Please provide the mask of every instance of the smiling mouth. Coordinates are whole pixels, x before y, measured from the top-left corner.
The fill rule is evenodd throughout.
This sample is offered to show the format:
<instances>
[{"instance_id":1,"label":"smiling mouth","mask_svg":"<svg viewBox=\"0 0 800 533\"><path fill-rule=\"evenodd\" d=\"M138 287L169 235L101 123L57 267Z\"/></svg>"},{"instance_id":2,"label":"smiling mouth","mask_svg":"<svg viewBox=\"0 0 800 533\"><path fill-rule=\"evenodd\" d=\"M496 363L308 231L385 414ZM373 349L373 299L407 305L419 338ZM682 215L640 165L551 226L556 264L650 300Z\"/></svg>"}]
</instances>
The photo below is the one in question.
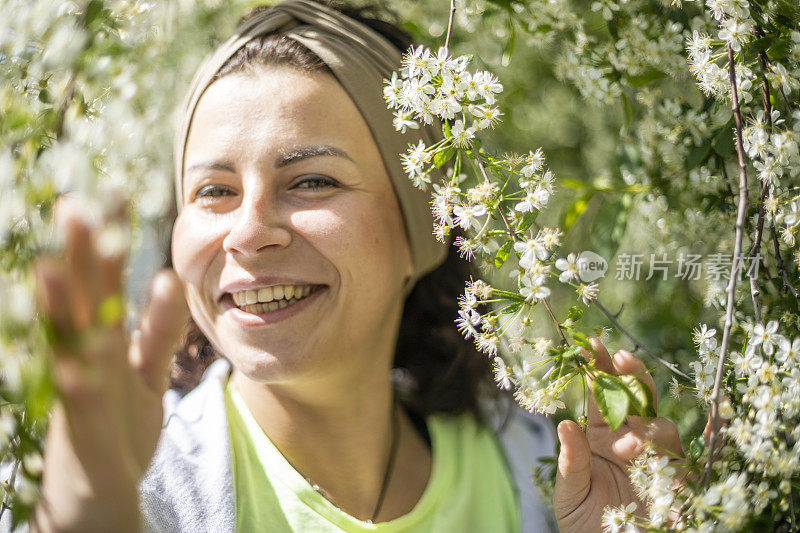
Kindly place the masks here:
<instances>
[{"instance_id":1,"label":"smiling mouth","mask_svg":"<svg viewBox=\"0 0 800 533\"><path fill-rule=\"evenodd\" d=\"M229 293L236 307L245 312L253 314L263 314L278 310L296 303L306 298L323 286L321 285L278 285L275 286Z\"/></svg>"}]
</instances>

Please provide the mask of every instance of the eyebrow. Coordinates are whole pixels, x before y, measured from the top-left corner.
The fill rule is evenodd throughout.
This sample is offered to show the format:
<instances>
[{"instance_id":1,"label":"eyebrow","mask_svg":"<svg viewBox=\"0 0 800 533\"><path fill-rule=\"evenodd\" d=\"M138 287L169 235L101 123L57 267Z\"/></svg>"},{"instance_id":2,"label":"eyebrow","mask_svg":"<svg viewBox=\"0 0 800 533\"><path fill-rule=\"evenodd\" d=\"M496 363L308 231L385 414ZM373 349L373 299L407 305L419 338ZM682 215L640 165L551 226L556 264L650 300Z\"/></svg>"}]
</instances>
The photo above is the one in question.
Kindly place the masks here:
<instances>
[{"instance_id":1,"label":"eyebrow","mask_svg":"<svg viewBox=\"0 0 800 533\"><path fill-rule=\"evenodd\" d=\"M353 161L349 155L341 149L327 145L318 145L312 146L304 147L283 153L275 160L275 168L281 168L293 163L307 159L320 156L330 156L341 157Z\"/></svg>"},{"instance_id":2,"label":"eyebrow","mask_svg":"<svg viewBox=\"0 0 800 533\"><path fill-rule=\"evenodd\" d=\"M187 169L185 173L188 174L200 170L217 170L235 173L235 169L233 165L229 162L225 161L212 161L210 162L204 162L192 165Z\"/></svg>"},{"instance_id":3,"label":"eyebrow","mask_svg":"<svg viewBox=\"0 0 800 533\"><path fill-rule=\"evenodd\" d=\"M354 161L347 153L340 149L333 146L325 145L316 145L304 147L280 154L276 159L274 164L275 168L281 168L300 161L315 157L324 156L329 156L342 157L351 161ZM227 161L211 161L194 164L185 171L186 175L199 170L216 170L234 173L236 172L234 165Z\"/></svg>"}]
</instances>

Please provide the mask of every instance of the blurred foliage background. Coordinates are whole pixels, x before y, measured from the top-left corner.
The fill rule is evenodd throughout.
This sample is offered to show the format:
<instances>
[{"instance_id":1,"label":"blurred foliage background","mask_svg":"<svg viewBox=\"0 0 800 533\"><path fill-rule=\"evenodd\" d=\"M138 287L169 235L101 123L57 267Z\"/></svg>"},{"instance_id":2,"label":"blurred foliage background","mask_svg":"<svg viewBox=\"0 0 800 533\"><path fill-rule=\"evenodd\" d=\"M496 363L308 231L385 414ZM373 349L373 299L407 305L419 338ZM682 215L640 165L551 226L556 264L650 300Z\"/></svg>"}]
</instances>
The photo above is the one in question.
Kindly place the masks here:
<instances>
[{"instance_id":1,"label":"blurred foliage background","mask_svg":"<svg viewBox=\"0 0 800 533\"><path fill-rule=\"evenodd\" d=\"M600 283L600 300L632 335L653 352L685 369L697 356L691 330L702 323L720 327L724 280L706 279L706 263L699 280L686 280L676 276L680 254L730 253L736 204L731 186L735 175L730 108L700 91L686 61L685 45L694 30L715 33L716 24L700 3L662 0L545 0L539 1L457 0L452 54L474 54L476 65L497 74L505 89L499 100L504 118L482 145L500 152L526 153L541 146L556 177L556 194L539 221L563 229L565 251L593 250L607 260L610 268ZM0 448L11 450L21 466L17 491L3 491L3 506L14 501L20 510L35 500L35 482L40 476L44 413L53 397L44 359L46 336L34 323L30 268L34 254L56 244L47 224L56 191L75 188L102 203L103 196L117 190L134 200L133 256L129 269L130 320L133 324L147 283L161 263L171 218L172 134L181 100L200 59L231 32L242 13L260 1L89 1L71 2L7 0L0 5L0 191L5 206L0 215L0 365L1 369ZM397 0L390 3L401 24L419 42L435 49L443 44L450 6L448 1ZM634 351L655 373L661 414L674 419L684 437L703 428L706 414L693 393L670 396L670 372L640 351ZM797 330L797 303L785 300L778 286L762 286L764 312ZM640 279L615 280L617 259L623 254L643 254ZM780 35L763 46L774 59L800 55L800 45ZM551 299L557 316L565 316L576 295L555 285ZM601 335L608 349L634 349L630 339L612 328ZM750 95L754 75L745 71L744 113L753 115L760 103ZM648 277L651 254L670 263L667 279ZM795 21L798 6L782 0L770 3L778 15ZM606 316L590 305L583 323L611 325ZM547 316L537 316L536 328L545 336L556 336ZM792 280L797 280L797 256L785 258ZM751 199L760 195L758 180L752 179ZM746 315L737 310L734 320L745 323ZM741 283L738 296L747 295L747 283ZM583 392L573 391L577 406Z\"/></svg>"}]
</instances>

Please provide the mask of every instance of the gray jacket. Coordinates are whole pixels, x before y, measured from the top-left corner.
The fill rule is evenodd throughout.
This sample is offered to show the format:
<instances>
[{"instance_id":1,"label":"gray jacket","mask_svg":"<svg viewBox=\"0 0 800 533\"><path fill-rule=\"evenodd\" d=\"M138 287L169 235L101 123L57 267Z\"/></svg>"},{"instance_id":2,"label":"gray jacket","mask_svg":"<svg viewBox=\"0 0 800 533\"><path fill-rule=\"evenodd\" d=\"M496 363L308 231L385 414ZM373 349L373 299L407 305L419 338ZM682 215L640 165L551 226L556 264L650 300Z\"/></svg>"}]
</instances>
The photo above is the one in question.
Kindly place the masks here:
<instances>
[{"instance_id":1,"label":"gray jacket","mask_svg":"<svg viewBox=\"0 0 800 533\"><path fill-rule=\"evenodd\" d=\"M164 395L165 421L154 457L139 486L141 512L145 531L149 533L233 533L236 523L231 454L223 388L230 370L230 364L221 358L207 369L201 382L194 390L182 398L173 390ZM504 448L518 494L523 533L541 533L556 531L549 506L542 499L532 480L532 468L539 464L539 458L554 455L554 429L545 417L530 414L514 404L494 405L484 402L483 409ZM9 517L4 516L0 526L0 531L9 531Z\"/></svg>"}]
</instances>

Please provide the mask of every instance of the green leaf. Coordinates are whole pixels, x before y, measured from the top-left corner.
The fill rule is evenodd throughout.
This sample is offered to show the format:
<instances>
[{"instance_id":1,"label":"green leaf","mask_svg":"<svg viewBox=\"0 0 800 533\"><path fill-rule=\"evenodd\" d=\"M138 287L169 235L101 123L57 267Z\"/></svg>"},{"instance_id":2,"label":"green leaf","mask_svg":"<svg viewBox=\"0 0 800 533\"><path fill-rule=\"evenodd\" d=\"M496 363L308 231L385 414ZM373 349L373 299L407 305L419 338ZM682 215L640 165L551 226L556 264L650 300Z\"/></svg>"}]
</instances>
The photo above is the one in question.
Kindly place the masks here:
<instances>
[{"instance_id":1,"label":"green leaf","mask_svg":"<svg viewBox=\"0 0 800 533\"><path fill-rule=\"evenodd\" d=\"M560 224L562 231L566 233L577 221L586 210L589 202L593 196L595 191L591 190L583 194L579 198L572 202L562 214Z\"/></svg>"},{"instance_id":2,"label":"green leaf","mask_svg":"<svg viewBox=\"0 0 800 533\"><path fill-rule=\"evenodd\" d=\"M503 245L498 251L495 256L494 261L495 266L498 270L502 267L508 257L513 244L513 241L506 241Z\"/></svg>"},{"instance_id":3,"label":"green leaf","mask_svg":"<svg viewBox=\"0 0 800 533\"><path fill-rule=\"evenodd\" d=\"M630 402L629 414L645 417L656 417L652 392L649 386L634 376L630 375L624 375L619 377L622 384L626 387L626 391L630 397Z\"/></svg>"},{"instance_id":4,"label":"green leaf","mask_svg":"<svg viewBox=\"0 0 800 533\"><path fill-rule=\"evenodd\" d=\"M629 99L626 94L622 91L621 96L625 119L625 125L628 126L631 124L634 118L634 111Z\"/></svg>"},{"instance_id":5,"label":"green leaf","mask_svg":"<svg viewBox=\"0 0 800 533\"><path fill-rule=\"evenodd\" d=\"M619 29L616 17L615 17L607 21L607 27L611 36L616 40L620 39L619 38Z\"/></svg>"},{"instance_id":6,"label":"green leaf","mask_svg":"<svg viewBox=\"0 0 800 533\"><path fill-rule=\"evenodd\" d=\"M502 55L501 62L502 66L507 66L510 64L511 56L513 53L515 47L516 37L516 31L513 24L513 18L509 16L508 29L508 39L505 44Z\"/></svg>"},{"instance_id":7,"label":"green leaf","mask_svg":"<svg viewBox=\"0 0 800 533\"><path fill-rule=\"evenodd\" d=\"M712 144L713 149L717 154L723 158L726 158L733 154L735 148L734 141L733 124L731 120L718 130L714 137Z\"/></svg>"},{"instance_id":8,"label":"green leaf","mask_svg":"<svg viewBox=\"0 0 800 533\"><path fill-rule=\"evenodd\" d=\"M700 436L695 438L690 442L689 447L689 454L691 458L695 461L699 460L705 448L705 440L703 436Z\"/></svg>"},{"instance_id":9,"label":"green leaf","mask_svg":"<svg viewBox=\"0 0 800 533\"><path fill-rule=\"evenodd\" d=\"M457 151L453 146L449 146L445 148L436 152L433 158L433 163L436 168L440 168L446 164L453 156Z\"/></svg>"},{"instance_id":10,"label":"green leaf","mask_svg":"<svg viewBox=\"0 0 800 533\"><path fill-rule=\"evenodd\" d=\"M84 26L88 28L103 12L104 8L103 6L103 2L98 0L91 0L87 6L85 11L84 20Z\"/></svg>"},{"instance_id":11,"label":"green leaf","mask_svg":"<svg viewBox=\"0 0 800 533\"><path fill-rule=\"evenodd\" d=\"M569 188L580 189L585 189L590 187L590 185L583 181L572 178L560 178L558 181L559 184Z\"/></svg>"},{"instance_id":12,"label":"green leaf","mask_svg":"<svg viewBox=\"0 0 800 533\"><path fill-rule=\"evenodd\" d=\"M657 69L651 69L642 74L634 76L628 76L627 79L628 84L632 87L637 88L643 87L666 77L666 73Z\"/></svg>"},{"instance_id":13,"label":"green leaf","mask_svg":"<svg viewBox=\"0 0 800 533\"><path fill-rule=\"evenodd\" d=\"M594 354L594 349L588 339L588 336L582 332L572 328L570 328L569 331L573 341L577 346L577 354L580 354L580 347L584 348Z\"/></svg>"},{"instance_id":14,"label":"green leaf","mask_svg":"<svg viewBox=\"0 0 800 533\"><path fill-rule=\"evenodd\" d=\"M630 401L630 397L617 377L597 370L597 376L593 381L591 387L593 397L602 417L613 431L619 428L625 420L628 413Z\"/></svg>"},{"instance_id":15,"label":"green leaf","mask_svg":"<svg viewBox=\"0 0 800 533\"><path fill-rule=\"evenodd\" d=\"M445 138L450 137L452 136L450 123L446 121L444 121L442 127L442 131Z\"/></svg>"},{"instance_id":16,"label":"green leaf","mask_svg":"<svg viewBox=\"0 0 800 533\"><path fill-rule=\"evenodd\" d=\"M565 350L562 355L562 357L566 360L570 360L574 358L575 356L580 354L580 346L571 346Z\"/></svg>"},{"instance_id":17,"label":"green leaf","mask_svg":"<svg viewBox=\"0 0 800 533\"><path fill-rule=\"evenodd\" d=\"M584 313L584 309L579 306L574 305L569 308L568 313L568 318L574 322L580 319Z\"/></svg>"},{"instance_id":18,"label":"green leaf","mask_svg":"<svg viewBox=\"0 0 800 533\"><path fill-rule=\"evenodd\" d=\"M767 50L767 54L770 59L774 61L786 58L793 48L793 44L790 38L786 37L775 40L771 46Z\"/></svg>"},{"instance_id":19,"label":"green leaf","mask_svg":"<svg viewBox=\"0 0 800 533\"><path fill-rule=\"evenodd\" d=\"M536 219L540 211L536 211L534 212L526 212L522 219L518 224L516 230L518 232L523 232L529 228L533 223Z\"/></svg>"},{"instance_id":20,"label":"green leaf","mask_svg":"<svg viewBox=\"0 0 800 533\"><path fill-rule=\"evenodd\" d=\"M686 163L686 169L691 170L698 166L706 160L711 151L711 145L702 145L693 147L687 158Z\"/></svg>"},{"instance_id":21,"label":"green leaf","mask_svg":"<svg viewBox=\"0 0 800 533\"><path fill-rule=\"evenodd\" d=\"M618 200L607 202L601 206L591 224L591 240L595 252L606 258L612 258L617 251L620 242L626 231L631 199L629 194L623 194Z\"/></svg>"},{"instance_id":22,"label":"green leaf","mask_svg":"<svg viewBox=\"0 0 800 533\"><path fill-rule=\"evenodd\" d=\"M770 44L771 44L772 40L769 36L764 36L753 40L749 43L750 49L756 53L766 51Z\"/></svg>"}]
</instances>

